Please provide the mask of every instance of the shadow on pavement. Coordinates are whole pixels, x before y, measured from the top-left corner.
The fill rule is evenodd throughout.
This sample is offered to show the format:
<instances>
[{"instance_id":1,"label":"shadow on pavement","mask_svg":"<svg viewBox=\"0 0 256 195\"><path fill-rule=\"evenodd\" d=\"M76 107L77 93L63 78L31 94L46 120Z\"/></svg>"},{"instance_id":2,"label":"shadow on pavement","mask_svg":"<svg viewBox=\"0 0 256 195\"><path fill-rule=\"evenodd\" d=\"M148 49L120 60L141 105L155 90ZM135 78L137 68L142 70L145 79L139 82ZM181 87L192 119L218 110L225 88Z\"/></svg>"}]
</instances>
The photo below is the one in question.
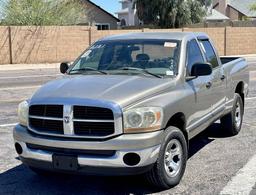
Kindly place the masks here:
<instances>
[{"instance_id":1,"label":"shadow on pavement","mask_svg":"<svg viewBox=\"0 0 256 195\"><path fill-rule=\"evenodd\" d=\"M38 176L23 165L20 165L0 174L0 194L69 194L140 194L161 192L156 188L146 183L142 177L140 176L106 177L88 176L60 175L51 175L47 177ZM220 127L220 124L214 123L216 124L211 125L208 129L191 140L190 143L189 158L194 155L207 145L214 141L216 137L217 138L223 138L228 136L223 133L223 131Z\"/></svg>"},{"instance_id":2,"label":"shadow on pavement","mask_svg":"<svg viewBox=\"0 0 256 195\"><path fill-rule=\"evenodd\" d=\"M192 139L190 140L189 147L189 159L207 145L212 142L216 139L231 137L229 136L223 128L222 130L220 123L214 123L210 126L204 131Z\"/></svg>"},{"instance_id":3,"label":"shadow on pavement","mask_svg":"<svg viewBox=\"0 0 256 195\"><path fill-rule=\"evenodd\" d=\"M20 165L1 174L0 175L0 194L138 194L153 193L158 191L150 186L139 176L109 177L105 177L73 175L50 175L46 177L36 175L36 174L31 171L24 165Z\"/></svg>"}]
</instances>

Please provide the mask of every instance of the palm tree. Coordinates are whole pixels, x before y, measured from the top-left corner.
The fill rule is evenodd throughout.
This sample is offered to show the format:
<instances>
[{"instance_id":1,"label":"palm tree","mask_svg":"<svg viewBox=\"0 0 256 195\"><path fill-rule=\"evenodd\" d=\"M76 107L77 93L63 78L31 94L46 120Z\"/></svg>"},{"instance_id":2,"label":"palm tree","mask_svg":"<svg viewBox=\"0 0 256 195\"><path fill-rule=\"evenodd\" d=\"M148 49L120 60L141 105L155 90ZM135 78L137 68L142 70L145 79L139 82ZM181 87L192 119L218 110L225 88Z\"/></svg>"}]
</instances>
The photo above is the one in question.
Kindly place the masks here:
<instances>
[{"instance_id":1,"label":"palm tree","mask_svg":"<svg viewBox=\"0 0 256 195\"><path fill-rule=\"evenodd\" d=\"M140 20L144 21L144 24L152 24L160 26L162 28L176 28L192 23L197 23L201 21L205 15L206 11L203 5L208 4L212 0L136 0L135 2L137 6L138 16Z\"/></svg>"},{"instance_id":2,"label":"palm tree","mask_svg":"<svg viewBox=\"0 0 256 195\"><path fill-rule=\"evenodd\" d=\"M136 7L139 19L143 21L145 25L146 24L155 24L157 23L157 19L156 17L158 9L158 1L150 0L135 0L134 7L136 3Z\"/></svg>"}]
</instances>

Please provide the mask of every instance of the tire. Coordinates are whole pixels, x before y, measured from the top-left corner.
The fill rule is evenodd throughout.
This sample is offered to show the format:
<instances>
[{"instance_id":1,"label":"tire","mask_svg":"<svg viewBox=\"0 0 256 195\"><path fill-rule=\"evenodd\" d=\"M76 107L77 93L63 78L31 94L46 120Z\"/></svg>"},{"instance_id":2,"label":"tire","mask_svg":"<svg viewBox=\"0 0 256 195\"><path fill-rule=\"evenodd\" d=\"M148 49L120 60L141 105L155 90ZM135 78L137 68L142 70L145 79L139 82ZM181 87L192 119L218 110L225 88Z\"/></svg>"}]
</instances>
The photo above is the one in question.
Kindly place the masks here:
<instances>
[{"instance_id":1,"label":"tire","mask_svg":"<svg viewBox=\"0 0 256 195\"><path fill-rule=\"evenodd\" d=\"M233 136L237 135L240 132L243 120L244 108L243 102L241 97L239 94L235 93L234 102L233 107L231 112L220 119L222 128L223 129L229 134L227 135Z\"/></svg>"},{"instance_id":2,"label":"tire","mask_svg":"<svg viewBox=\"0 0 256 195\"><path fill-rule=\"evenodd\" d=\"M173 187L177 185L181 180L185 171L188 154L187 143L185 138L182 132L178 128L170 126L165 131L165 138L160 149L159 156L157 161L154 165L154 166L150 171L145 174L147 180L152 184L160 188L161 189L168 189ZM177 148L181 149L180 150L179 155L175 155L175 147L177 153ZM173 163L177 163L176 166L176 171L171 167L175 167ZM169 160L167 160L167 157L169 157ZM170 154L173 153L172 155L166 155ZM167 153L167 151L171 152ZM169 166L170 168L167 167Z\"/></svg>"}]
</instances>

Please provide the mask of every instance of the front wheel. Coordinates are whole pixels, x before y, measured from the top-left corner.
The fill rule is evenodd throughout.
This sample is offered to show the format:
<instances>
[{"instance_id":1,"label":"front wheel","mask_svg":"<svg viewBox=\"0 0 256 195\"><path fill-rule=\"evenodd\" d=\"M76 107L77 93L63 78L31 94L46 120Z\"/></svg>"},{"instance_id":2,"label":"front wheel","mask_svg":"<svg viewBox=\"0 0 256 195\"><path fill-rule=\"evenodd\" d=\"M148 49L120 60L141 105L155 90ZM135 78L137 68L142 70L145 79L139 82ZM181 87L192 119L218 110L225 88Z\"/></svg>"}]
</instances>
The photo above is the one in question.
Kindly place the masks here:
<instances>
[{"instance_id":1,"label":"front wheel","mask_svg":"<svg viewBox=\"0 0 256 195\"><path fill-rule=\"evenodd\" d=\"M234 99L234 101L233 108L231 112L220 119L221 123L223 129L228 132L228 134L232 136L236 135L240 132L242 124L244 111L244 107L242 99L240 95L236 93Z\"/></svg>"},{"instance_id":2,"label":"front wheel","mask_svg":"<svg viewBox=\"0 0 256 195\"><path fill-rule=\"evenodd\" d=\"M158 159L154 166L146 175L147 180L154 185L162 189L168 189L177 185L180 181L185 171L187 158L188 156L187 143L185 138L182 132L178 128L170 126L165 131L165 138L160 150Z\"/></svg>"}]
</instances>

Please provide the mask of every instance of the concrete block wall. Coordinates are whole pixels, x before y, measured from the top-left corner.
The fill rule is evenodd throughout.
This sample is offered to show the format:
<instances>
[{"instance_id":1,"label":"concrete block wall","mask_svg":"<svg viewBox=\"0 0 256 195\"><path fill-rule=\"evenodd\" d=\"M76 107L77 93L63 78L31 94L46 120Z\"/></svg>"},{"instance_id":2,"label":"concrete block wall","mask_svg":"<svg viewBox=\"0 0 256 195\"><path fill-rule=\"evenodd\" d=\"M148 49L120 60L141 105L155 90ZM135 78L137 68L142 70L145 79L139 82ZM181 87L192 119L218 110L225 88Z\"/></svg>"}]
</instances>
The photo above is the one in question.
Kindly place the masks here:
<instances>
[{"instance_id":1,"label":"concrete block wall","mask_svg":"<svg viewBox=\"0 0 256 195\"><path fill-rule=\"evenodd\" d=\"M0 27L0 64L10 64L11 62L15 64L24 63L47 63L67 61L72 61L76 58L90 45L94 42L106 36L134 32L187 32L191 31L198 32L204 32L208 34L214 42L220 55L233 55L252 54L256 54L256 27L236 28L238 27L206 28L195 28L173 29L159 29L119 30L99 31L95 28L83 26L58 26L36 27L34 26L30 27L26 26L20 27L21 26L5 27Z\"/></svg>"},{"instance_id":2,"label":"concrete block wall","mask_svg":"<svg viewBox=\"0 0 256 195\"><path fill-rule=\"evenodd\" d=\"M10 43L9 36L8 27L0 27L0 64L6 64L10 63L10 48L9 41Z\"/></svg>"},{"instance_id":3,"label":"concrete block wall","mask_svg":"<svg viewBox=\"0 0 256 195\"><path fill-rule=\"evenodd\" d=\"M227 27L226 30L226 54L229 55L235 55L252 54L256 54L256 27L245 27L247 28L239 27Z\"/></svg>"},{"instance_id":4,"label":"concrete block wall","mask_svg":"<svg viewBox=\"0 0 256 195\"><path fill-rule=\"evenodd\" d=\"M107 36L114 35L129 33L136 32L142 32L142 30L111 30L103 31L99 31L93 28L91 30L91 39L92 43L102 38Z\"/></svg>"},{"instance_id":5,"label":"concrete block wall","mask_svg":"<svg viewBox=\"0 0 256 195\"><path fill-rule=\"evenodd\" d=\"M89 46L89 27L57 27L51 26L53 27L11 27L12 51L13 63L17 64L20 63L35 63L67 61L72 61L80 53L84 50Z\"/></svg>"},{"instance_id":6,"label":"concrete block wall","mask_svg":"<svg viewBox=\"0 0 256 195\"><path fill-rule=\"evenodd\" d=\"M217 48L219 55L225 55L225 28L184 28L184 31L187 32L203 32L208 34L211 38L214 43L216 48Z\"/></svg>"}]
</instances>

